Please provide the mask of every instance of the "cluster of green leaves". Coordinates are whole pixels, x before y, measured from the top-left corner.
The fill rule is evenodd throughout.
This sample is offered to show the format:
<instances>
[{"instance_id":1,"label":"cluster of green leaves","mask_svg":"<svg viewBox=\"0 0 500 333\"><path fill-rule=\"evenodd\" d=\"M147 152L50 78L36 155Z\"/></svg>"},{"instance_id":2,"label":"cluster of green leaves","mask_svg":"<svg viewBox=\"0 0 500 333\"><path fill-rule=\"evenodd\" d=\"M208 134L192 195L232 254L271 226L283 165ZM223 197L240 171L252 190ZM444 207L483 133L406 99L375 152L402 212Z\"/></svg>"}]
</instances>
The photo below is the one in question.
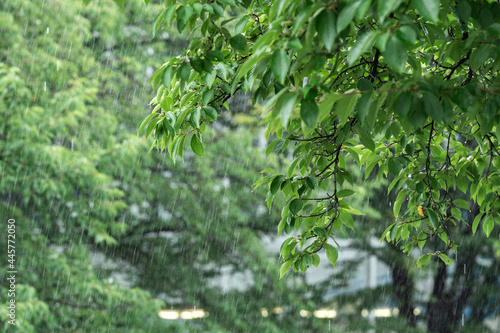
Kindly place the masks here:
<instances>
[{"instance_id":1,"label":"cluster of green leaves","mask_svg":"<svg viewBox=\"0 0 500 333\"><path fill-rule=\"evenodd\" d=\"M256 184L268 186L268 206L278 194L286 199L278 231L292 235L283 243L281 254L284 260L281 276L291 267L305 271L309 266L318 264L317 252L325 248L329 260L335 265L337 250L329 241L343 224L352 228L354 214L362 214L349 204L347 197L354 194L352 176L346 168L346 157L352 158L364 169L367 177L374 171L381 177L394 177L389 189L398 195L393 205L396 221L381 235L409 253L416 244L422 249L429 238L438 236L445 245L421 257L418 265L424 265L434 254L449 265L448 250L457 248L448 230L451 225L465 223L461 212L476 204L481 208L472 225L474 233L481 222L487 236L500 220L499 128L500 88L499 65L500 6L497 2L460 0L376 1L367 0L347 1L254 1L222 0L207 2L168 0L155 22L155 31L164 22L168 25L175 21L179 31L191 29L192 41L183 53L161 66L149 80L158 92L153 99L154 111L140 124L139 131L153 137L153 145L162 150L167 148L173 158L182 157L185 141L189 139L194 153L203 155L202 135L205 123L214 121L231 96L238 90L251 93L253 103L264 103L263 116L267 136L276 135L276 139L268 145L268 153L290 151L294 158L285 174L271 173Z\"/></svg>"}]
</instances>

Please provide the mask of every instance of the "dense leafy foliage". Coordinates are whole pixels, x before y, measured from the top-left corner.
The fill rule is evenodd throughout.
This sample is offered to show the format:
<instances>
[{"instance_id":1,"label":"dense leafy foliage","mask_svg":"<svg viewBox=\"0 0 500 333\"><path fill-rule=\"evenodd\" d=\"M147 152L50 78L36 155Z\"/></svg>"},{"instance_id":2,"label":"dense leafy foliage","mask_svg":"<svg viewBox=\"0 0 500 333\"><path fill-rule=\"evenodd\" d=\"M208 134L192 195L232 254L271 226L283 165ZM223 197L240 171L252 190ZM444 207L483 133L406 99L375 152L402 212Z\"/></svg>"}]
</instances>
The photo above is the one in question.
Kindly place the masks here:
<instances>
[{"instance_id":1,"label":"dense leafy foliage","mask_svg":"<svg viewBox=\"0 0 500 333\"><path fill-rule=\"evenodd\" d=\"M498 285L500 284L498 243L495 239L499 234L498 228L492 231L489 238L485 233L473 234L471 227L450 227L451 238L460 240L460 247L456 254L449 257L453 260L453 267L449 267L441 260L431 262L424 267L417 268L418 254L407 256L393 243L381 245L376 236L382 234L387 225L380 222L391 220L394 211L387 203L397 199L394 193L386 194L391 179L379 181L374 175L364 181L364 174L357 164L348 163L348 167L353 177L356 194L351 200L352 204L360 208L366 215L354 217L354 232L344 227L344 232L336 232L336 238L342 246L343 251L332 276L320 284L313 297L317 297L322 294L321 290L334 290L339 292L332 302L334 307L341 309L356 307L355 314L367 309L394 306L398 309L398 315L376 320L375 329L387 332L455 332L459 330L489 332L488 321L500 313ZM377 281L376 286L366 286L358 282L359 290L352 293L343 293L346 281L353 281L363 275L355 271L357 267L366 265L367 257L376 258ZM354 315L349 319L356 323L346 325L346 331L360 329L362 321L366 326L366 331L374 324L370 319ZM435 237L429 240L429 246L440 246L442 239ZM463 214L471 225L474 214ZM348 250L357 249L356 255L349 257ZM493 322L489 322L491 330L498 326ZM381 282L385 277L387 284Z\"/></svg>"},{"instance_id":2,"label":"dense leafy foliage","mask_svg":"<svg viewBox=\"0 0 500 333\"><path fill-rule=\"evenodd\" d=\"M397 194L392 204L395 223L389 223L382 236L408 254L416 246L427 252L416 263L423 267L434 255L447 264L452 263L447 254L459 246L451 231L455 227L470 225L474 234L480 227L488 237L500 219L499 127L500 90L499 63L500 6L497 2L460 0L376 1L267 1L221 0L204 2L168 0L156 19L153 30L175 22L179 32L191 31L191 43L181 54L162 65L149 80L158 92L153 99L154 111L139 125L139 132L153 138L153 146L168 150L174 160L183 156L186 144L197 154L204 156L202 135L207 123L214 122L231 97L239 90L252 95L253 104L263 104L262 115L269 141L267 152L287 153L293 159L286 173L267 168L267 175L255 184L268 187L267 203L270 209L276 195L286 198L277 232L291 235L282 245L281 277L291 268L304 271L319 262L318 251L325 249L328 260L335 266L338 255L334 235L343 225L353 228L353 215L362 214L352 203L354 182L346 161L352 161L364 169L366 179L373 173L380 179L387 177L391 180L388 191ZM441 245L425 246L435 238L441 239ZM464 213L470 210L474 216L467 222Z\"/></svg>"}]
</instances>

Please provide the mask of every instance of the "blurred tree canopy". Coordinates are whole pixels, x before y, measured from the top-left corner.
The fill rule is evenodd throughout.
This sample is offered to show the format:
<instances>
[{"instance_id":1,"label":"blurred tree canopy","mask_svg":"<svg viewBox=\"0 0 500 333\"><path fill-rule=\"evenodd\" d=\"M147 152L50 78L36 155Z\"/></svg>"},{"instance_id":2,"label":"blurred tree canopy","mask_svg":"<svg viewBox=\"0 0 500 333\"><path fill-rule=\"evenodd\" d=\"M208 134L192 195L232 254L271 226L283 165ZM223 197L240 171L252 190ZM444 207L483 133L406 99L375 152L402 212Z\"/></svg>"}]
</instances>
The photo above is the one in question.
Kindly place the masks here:
<instances>
[{"instance_id":1,"label":"blurred tree canopy","mask_svg":"<svg viewBox=\"0 0 500 333\"><path fill-rule=\"evenodd\" d=\"M500 219L500 154L499 149L500 67L500 5L497 1L405 0L308 1L222 0L204 2L166 0L157 15L152 30L175 24L178 32L191 31L191 41L188 47L158 68L149 81L157 91L151 102L156 108L140 123L138 131L153 139L153 146L168 150L173 160L183 156L186 145L197 155L204 155L203 135L207 123L215 122L230 98L239 90L252 95L253 104L262 105L262 124L270 141L266 152L284 152L292 162L285 172L271 168L264 170L268 174L255 184L268 189L267 203L270 208L275 197L285 198L277 233L292 235L283 242L281 277L291 268L304 271L319 264L318 252L324 248L328 259L334 266L338 257L334 234L344 225L353 229L353 215L364 214L352 204L355 194L353 176L346 163L347 158L364 170L366 180L373 172L380 179L387 178L391 180L388 190L396 195L391 203L394 217L387 222L381 236L408 254L415 246L425 251L416 264L423 267L434 255L448 265L453 264L448 254L460 247L460 240L453 237L452 228L471 228L472 233L482 230L488 237Z\"/></svg>"},{"instance_id":2,"label":"blurred tree canopy","mask_svg":"<svg viewBox=\"0 0 500 333\"><path fill-rule=\"evenodd\" d=\"M274 233L273 222L278 214L268 214L264 204L265 194L261 191L249 192L264 161L265 153L254 143L255 131L252 126L233 131L226 126L206 131L204 140L211 143L205 151L206 160L194 159L189 153L184 156L186 168L172 163L164 154L149 153L144 139L137 137L136 125L150 110L145 102L148 98L147 78L165 59L188 44L174 31L152 36L150 17L162 7L151 4L148 9L141 0L129 1L120 8L114 1L94 1L87 5L78 1L37 1L7 0L0 3L0 210L3 221L16 219L16 327L6 322L9 284L6 279L7 254L0 256L0 330L4 332L69 332L262 331L268 332L313 330L328 324L323 321L303 320L295 315L300 309L312 310L314 306L298 297L306 291L304 285L292 285L274 278L280 273L277 258L270 258L262 243L262 236ZM209 317L190 321L169 321L158 318L159 309L204 309ZM228 275L246 280L238 289L222 284L221 279ZM272 314L272 308L287 304L283 314ZM263 320L261 308L270 308L270 316ZM7 237L0 237L1 248L7 249Z\"/></svg>"}]
</instances>

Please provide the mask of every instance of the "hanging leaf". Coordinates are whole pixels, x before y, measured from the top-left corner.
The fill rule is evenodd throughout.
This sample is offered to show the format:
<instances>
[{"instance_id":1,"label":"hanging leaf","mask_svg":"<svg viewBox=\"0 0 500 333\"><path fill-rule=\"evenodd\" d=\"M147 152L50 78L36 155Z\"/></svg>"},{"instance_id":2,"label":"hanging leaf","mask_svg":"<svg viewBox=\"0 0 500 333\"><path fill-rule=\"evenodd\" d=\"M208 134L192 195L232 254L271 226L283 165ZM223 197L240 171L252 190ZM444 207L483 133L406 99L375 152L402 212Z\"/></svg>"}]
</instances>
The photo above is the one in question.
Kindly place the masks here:
<instances>
[{"instance_id":1,"label":"hanging leaf","mask_svg":"<svg viewBox=\"0 0 500 333\"><path fill-rule=\"evenodd\" d=\"M329 244L325 243L324 246L326 253L327 258L334 267L335 267L338 257L338 253L337 249L333 246Z\"/></svg>"},{"instance_id":2,"label":"hanging leaf","mask_svg":"<svg viewBox=\"0 0 500 333\"><path fill-rule=\"evenodd\" d=\"M434 23L436 23L438 19L440 8L440 0L414 0L413 3L419 14L425 18L426 19Z\"/></svg>"},{"instance_id":3,"label":"hanging leaf","mask_svg":"<svg viewBox=\"0 0 500 333\"><path fill-rule=\"evenodd\" d=\"M305 124L309 127L312 128L314 127L318 118L319 110L317 105L315 101L310 101L303 98L301 102L301 106L300 115Z\"/></svg>"},{"instance_id":4,"label":"hanging leaf","mask_svg":"<svg viewBox=\"0 0 500 333\"><path fill-rule=\"evenodd\" d=\"M204 157L204 147L202 143L198 133L196 133L192 136L191 141L191 147L194 153L202 157Z\"/></svg>"},{"instance_id":5,"label":"hanging leaf","mask_svg":"<svg viewBox=\"0 0 500 333\"><path fill-rule=\"evenodd\" d=\"M394 9L398 7L401 2L401 0L382 0L378 2L377 10L377 14L379 18L380 22L384 22L384 21L388 14L392 12Z\"/></svg>"},{"instance_id":6,"label":"hanging leaf","mask_svg":"<svg viewBox=\"0 0 500 333\"><path fill-rule=\"evenodd\" d=\"M229 42L230 42L231 47L235 49L236 50L246 52L248 48L247 39L242 34L238 34L231 38Z\"/></svg>"},{"instance_id":7,"label":"hanging leaf","mask_svg":"<svg viewBox=\"0 0 500 333\"><path fill-rule=\"evenodd\" d=\"M302 208L303 204L301 199L294 199L290 202L289 207L290 211L293 215L297 215L297 214Z\"/></svg>"},{"instance_id":8,"label":"hanging leaf","mask_svg":"<svg viewBox=\"0 0 500 333\"><path fill-rule=\"evenodd\" d=\"M430 223L433 228L434 229L438 229L439 225L440 225L440 221L438 213L431 209L428 210L428 215Z\"/></svg>"},{"instance_id":9,"label":"hanging leaf","mask_svg":"<svg viewBox=\"0 0 500 333\"><path fill-rule=\"evenodd\" d=\"M440 123L443 119L443 108L437 96L430 92L424 92L423 96L423 100L425 109L425 112L434 120Z\"/></svg>"},{"instance_id":10,"label":"hanging leaf","mask_svg":"<svg viewBox=\"0 0 500 333\"><path fill-rule=\"evenodd\" d=\"M419 268L425 265L429 262L431 258L431 254L426 254L419 257L419 259L417 261L417 267L419 267Z\"/></svg>"},{"instance_id":11,"label":"hanging leaf","mask_svg":"<svg viewBox=\"0 0 500 333\"><path fill-rule=\"evenodd\" d=\"M278 49L273 53L271 61L271 68L272 72L275 77L280 83L284 84L286 78L288 74L290 63L287 53L284 49Z\"/></svg>"},{"instance_id":12,"label":"hanging leaf","mask_svg":"<svg viewBox=\"0 0 500 333\"><path fill-rule=\"evenodd\" d=\"M294 93L289 93L284 96L284 100L281 106L280 114L281 122L284 128L286 128L287 127L290 116L294 108L297 98L298 95Z\"/></svg>"},{"instance_id":13,"label":"hanging leaf","mask_svg":"<svg viewBox=\"0 0 500 333\"><path fill-rule=\"evenodd\" d=\"M334 12L329 10L325 10L320 13L317 20L317 24L316 28L320 38L323 43L330 53L333 49L333 48L337 34L336 27L336 18Z\"/></svg>"},{"instance_id":14,"label":"hanging leaf","mask_svg":"<svg viewBox=\"0 0 500 333\"><path fill-rule=\"evenodd\" d=\"M337 30L339 33L347 27L352 21L356 13L356 10L359 5L361 1L357 1L350 4L343 8L338 17L337 24Z\"/></svg>"},{"instance_id":15,"label":"hanging leaf","mask_svg":"<svg viewBox=\"0 0 500 333\"><path fill-rule=\"evenodd\" d=\"M280 268L280 279L287 273L291 266L293 262L292 260L289 260L282 264L282 266Z\"/></svg>"},{"instance_id":16,"label":"hanging leaf","mask_svg":"<svg viewBox=\"0 0 500 333\"><path fill-rule=\"evenodd\" d=\"M387 42L385 51L383 52L383 56L386 63L393 69L397 72L401 73L405 68L407 58L406 47L404 43L400 39L393 35L389 38Z\"/></svg>"},{"instance_id":17,"label":"hanging leaf","mask_svg":"<svg viewBox=\"0 0 500 333\"><path fill-rule=\"evenodd\" d=\"M349 66L357 61L361 55L365 52L372 46L376 39L377 35L375 31L369 31L369 32L360 37L349 51L347 58Z\"/></svg>"},{"instance_id":18,"label":"hanging leaf","mask_svg":"<svg viewBox=\"0 0 500 333\"><path fill-rule=\"evenodd\" d=\"M445 254L443 253L441 253L437 256L447 265L452 266L452 262L450 258Z\"/></svg>"},{"instance_id":19,"label":"hanging leaf","mask_svg":"<svg viewBox=\"0 0 500 333\"><path fill-rule=\"evenodd\" d=\"M162 77L162 82L164 86L168 89L172 88L171 87L172 73L172 67L170 66L168 66L165 70Z\"/></svg>"}]
</instances>

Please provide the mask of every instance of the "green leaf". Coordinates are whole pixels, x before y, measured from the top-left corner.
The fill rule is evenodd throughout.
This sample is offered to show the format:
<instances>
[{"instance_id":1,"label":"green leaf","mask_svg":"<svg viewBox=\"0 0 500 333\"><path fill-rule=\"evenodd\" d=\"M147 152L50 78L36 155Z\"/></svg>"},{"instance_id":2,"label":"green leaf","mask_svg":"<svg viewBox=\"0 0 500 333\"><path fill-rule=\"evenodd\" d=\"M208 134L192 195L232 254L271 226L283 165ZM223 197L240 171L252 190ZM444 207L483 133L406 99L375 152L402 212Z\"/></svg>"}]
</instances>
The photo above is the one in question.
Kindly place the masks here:
<instances>
[{"instance_id":1,"label":"green leaf","mask_svg":"<svg viewBox=\"0 0 500 333\"><path fill-rule=\"evenodd\" d=\"M456 9L456 13L459 19L463 21L465 23L467 23L469 18L471 14L471 6L467 0L462 0L458 2Z\"/></svg>"},{"instance_id":2,"label":"green leaf","mask_svg":"<svg viewBox=\"0 0 500 333\"><path fill-rule=\"evenodd\" d=\"M183 156L184 144L186 137L185 135L180 135L176 137L173 143L171 154L172 158L174 161L175 162L177 156L180 156L182 160Z\"/></svg>"},{"instance_id":3,"label":"green leaf","mask_svg":"<svg viewBox=\"0 0 500 333\"><path fill-rule=\"evenodd\" d=\"M354 230L354 221L352 215L345 210L340 210L340 214L339 218L342 222L345 225L351 229Z\"/></svg>"},{"instance_id":4,"label":"green leaf","mask_svg":"<svg viewBox=\"0 0 500 333\"><path fill-rule=\"evenodd\" d=\"M347 57L348 64L351 65L355 63L363 53L367 51L371 47L375 41L377 35L374 31L370 31L362 36L356 40L355 44L351 48Z\"/></svg>"},{"instance_id":5,"label":"green leaf","mask_svg":"<svg viewBox=\"0 0 500 333\"><path fill-rule=\"evenodd\" d=\"M307 10L303 10L299 12L298 13L295 18L293 22L292 31L292 35L296 35L299 30L299 29L303 29L307 20L311 19L312 14L316 11L321 7L325 5L324 4L318 3L317 4L307 7Z\"/></svg>"},{"instance_id":6,"label":"green leaf","mask_svg":"<svg viewBox=\"0 0 500 333\"><path fill-rule=\"evenodd\" d=\"M202 97L203 105L205 106L211 102L214 95L214 90L212 87L211 89L205 90L202 95Z\"/></svg>"},{"instance_id":7,"label":"green leaf","mask_svg":"<svg viewBox=\"0 0 500 333\"><path fill-rule=\"evenodd\" d=\"M319 108L319 121L323 121L329 114L331 110L334 103L339 99L343 97L343 95L341 94L335 93L331 93L327 98L320 103Z\"/></svg>"},{"instance_id":8,"label":"green leaf","mask_svg":"<svg viewBox=\"0 0 500 333\"><path fill-rule=\"evenodd\" d=\"M391 12L398 7L401 2L401 0L382 0L378 2L377 10L377 14L380 21L381 22L383 22L387 16Z\"/></svg>"},{"instance_id":9,"label":"green leaf","mask_svg":"<svg viewBox=\"0 0 500 333\"><path fill-rule=\"evenodd\" d=\"M437 96L430 92L425 91L423 94L423 99L425 111L432 119L440 123L443 119L443 108Z\"/></svg>"},{"instance_id":10,"label":"green leaf","mask_svg":"<svg viewBox=\"0 0 500 333\"><path fill-rule=\"evenodd\" d=\"M494 221L492 217L490 216L488 216L483 222L483 230L488 238L490 234L493 229L494 225Z\"/></svg>"},{"instance_id":11,"label":"green leaf","mask_svg":"<svg viewBox=\"0 0 500 333\"><path fill-rule=\"evenodd\" d=\"M320 258L318 254L317 253L313 253L311 254L312 260L312 264L317 268L320 262Z\"/></svg>"},{"instance_id":12,"label":"green leaf","mask_svg":"<svg viewBox=\"0 0 500 333\"><path fill-rule=\"evenodd\" d=\"M343 189L337 192L337 197L340 198L349 196L355 193L355 191L353 190L347 189Z\"/></svg>"},{"instance_id":13,"label":"green leaf","mask_svg":"<svg viewBox=\"0 0 500 333\"><path fill-rule=\"evenodd\" d=\"M183 81L187 81L189 78L191 70L191 66L189 64L185 63L186 64L181 65L179 69L179 76Z\"/></svg>"},{"instance_id":14,"label":"green leaf","mask_svg":"<svg viewBox=\"0 0 500 333\"><path fill-rule=\"evenodd\" d=\"M192 68L196 71L201 74L203 71L203 61L199 58L192 57L191 59L190 57L190 63Z\"/></svg>"},{"instance_id":15,"label":"green leaf","mask_svg":"<svg viewBox=\"0 0 500 333\"><path fill-rule=\"evenodd\" d=\"M408 114L411 108L412 102L412 95L408 92L402 92L398 97L394 105L395 111L402 117L406 117Z\"/></svg>"},{"instance_id":16,"label":"green leaf","mask_svg":"<svg viewBox=\"0 0 500 333\"><path fill-rule=\"evenodd\" d=\"M188 5L184 6L180 6L177 10L177 20L182 20L180 21L188 22L191 17L194 13L194 10L192 6Z\"/></svg>"},{"instance_id":17,"label":"green leaf","mask_svg":"<svg viewBox=\"0 0 500 333\"><path fill-rule=\"evenodd\" d=\"M287 47L296 50L301 50L303 47L302 43L299 41L301 40L296 37L292 37L294 38L289 39L286 44Z\"/></svg>"},{"instance_id":18,"label":"green leaf","mask_svg":"<svg viewBox=\"0 0 500 333\"><path fill-rule=\"evenodd\" d=\"M441 253L437 256L447 265L452 266L452 262L450 258L445 254L443 253Z\"/></svg>"},{"instance_id":19,"label":"green leaf","mask_svg":"<svg viewBox=\"0 0 500 333\"><path fill-rule=\"evenodd\" d=\"M224 15L224 10L219 4L215 3L210 3L209 5L213 8L214 14L218 15L219 17L223 17Z\"/></svg>"},{"instance_id":20,"label":"green leaf","mask_svg":"<svg viewBox=\"0 0 500 333\"><path fill-rule=\"evenodd\" d=\"M191 147L194 153L202 157L204 157L204 147L198 134L199 133L196 133L192 136L191 141Z\"/></svg>"},{"instance_id":21,"label":"green leaf","mask_svg":"<svg viewBox=\"0 0 500 333\"><path fill-rule=\"evenodd\" d=\"M330 53L333 49L333 48L337 34L336 27L336 18L334 12L329 10L325 10L320 13L317 20L317 24L316 28L319 35L320 39Z\"/></svg>"},{"instance_id":22,"label":"green leaf","mask_svg":"<svg viewBox=\"0 0 500 333\"><path fill-rule=\"evenodd\" d=\"M297 215L298 212L302 209L303 203L301 199L294 199L290 202L289 207L290 211L293 215Z\"/></svg>"},{"instance_id":23,"label":"green leaf","mask_svg":"<svg viewBox=\"0 0 500 333\"><path fill-rule=\"evenodd\" d=\"M148 126L146 130L145 137L147 139L151 133L155 128L157 123L162 119L158 117L159 118L152 119Z\"/></svg>"},{"instance_id":24,"label":"green leaf","mask_svg":"<svg viewBox=\"0 0 500 333\"><path fill-rule=\"evenodd\" d=\"M367 148L373 152L375 152L376 147L371 135L367 132L365 128L360 126L356 126L358 127L355 127L355 131L361 143L362 144Z\"/></svg>"},{"instance_id":25,"label":"green leaf","mask_svg":"<svg viewBox=\"0 0 500 333\"><path fill-rule=\"evenodd\" d=\"M400 164L396 158L389 158L388 164L388 168L389 170L394 176L398 176L401 169L401 165Z\"/></svg>"},{"instance_id":26,"label":"green leaf","mask_svg":"<svg viewBox=\"0 0 500 333\"><path fill-rule=\"evenodd\" d=\"M229 42L230 42L231 47L235 49L236 50L242 51L246 51L248 48L247 39L242 34L238 34L231 38Z\"/></svg>"},{"instance_id":27,"label":"green leaf","mask_svg":"<svg viewBox=\"0 0 500 333\"><path fill-rule=\"evenodd\" d=\"M216 78L217 73L215 69L214 71L213 68L211 71L206 73L203 77L203 81L204 81L208 88L212 88L214 82Z\"/></svg>"},{"instance_id":28,"label":"green leaf","mask_svg":"<svg viewBox=\"0 0 500 333\"><path fill-rule=\"evenodd\" d=\"M287 127L290 116L294 108L296 101L298 95L295 93L289 93L285 95L284 96L284 100L281 106L280 114L281 122L284 128L286 128Z\"/></svg>"},{"instance_id":29,"label":"green leaf","mask_svg":"<svg viewBox=\"0 0 500 333\"><path fill-rule=\"evenodd\" d=\"M189 113L190 113L191 109L186 107L180 113L175 121L174 126L174 128L177 132L183 124Z\"/></svg>"},{"instance_id":30,"label":"green leaf","mask_svg":"<svg viewBox=\"0 0 500 333\"><path fill-rule=\"evenodd\" d=\"M401 73L405 68L406 61L407 57L406 46L400 39L394 35L389 38L387 42L385 51L383 52L383 56L386 63L393 69L397 72Z\"/></svg>"},{"instance_id":31,"label":"green leaf","mask_svg":"<svg viewBox=\"0 0 500 333\"><path fill-rule=\"evenodd\" d=\"M419 268L425 265L429 262L431 258L431 254L426 254L419 257L419 259L417 261L417 267Z\"/></svg>"},{"instance_id":32,"label":"green leaf","mask_svg":"<svg viewBox=\"0 0 500 333\"><path fill-rule=\"evenodd\" d=\"M338 17L337 24L337 32L339 33L343 31L352 21L355 15L356 11L357 8L361 1L357 1L350 4L343 8Z\"/></svg>"},{"instance_id":33,"label":"green leaf","mask_svg":"<svg viewBox=\"0 0 500 333\"><path fill-rule=\"evenodd\" d=\"M294 159L288 168L287 171L288 178L292 178L294 169L297 164L302 158L303 157L299 156L298 157Z\"/></svg>"},{"instance_id":34,"label":"green leaf","mask_svg":"<svg viewBox=\"0 0 500 333\"><path fill-rule=\"evenodd\" d=\"M357 89L361 91L372 91L373 89L373 83L370 81L364 78L363 78L359 80L357 84Z\"/></svg>"},{"instance_id":35,"label":"green leaf","mask_svg":"<svg viewBox=\"0 0 500 333\"><path fill-rule=\"evenodd\" d=\"M272 142L267 146L265 151L266 157L270 155L274 150L275 145L276 145L279 140L280 139L276 140L275 140Z\"/></svg>"},{"instance_id":36,"label":"green leaf","mask_svg":"<svg viewBox=\"0 0 500 333\"><path fill-rule=\"evenodd\" d=\"M206 57L211 60L216 61L222 61L224 60L224 56L222 52L218 50L212 50L208 52L207 51Z\"/></svg>"},{"instance_id":37,"label":"green leaf","mask_svg":"<svg viewBox=\"0 0 500 333\"><path fill-rule=\"evenodd\" d=\"M344 123L353 110L356 105L357 99L359 98L359 94L350 94L352 95L347 95L340 99L336 104L335 108L335 112L339 118L340 123Z\"/></svg>"},{"instance_id":38,"label":"green leaf","mask_svg":"<svg viewBox=\"0 0 500 333\"><path fill-rule=\"evenodd\" d=\"M272 56L271 63L271 69L273 74L278 81L283 85L288 74L290 63L290 61L286 52L284 49L276 49Z\"/></svg>"},{"instance_id":39,"label":"green leaf","mask_svg":"<svg viewBox=\"0 0 500 333\"><path fill-rule=\"evenodd\" d=\"M156 33L164 19L167 9L165 8L158 14L155 20L153 32L153 38L154 38Z\"/></svg>"},{"instance_id":40,"label":"green leaf","mask_svg":"<svg viewBox=\"0 0 500 333\"><path fill-rule=\"evenodd\" d=\"M201 3L195 3L192 5L194 10L197 15L198 13L198 15L202 13L204 7L203 6Z\"/></svg>"},{"instance_id":41,"label":"green leaf","mask_svg":"<svg viewBox=\"0 0 500 333\"><path fill-rule=\"evenodd\" d=\"M234 34L237 35L243 32L245 26L248 20L248 18L247 16L243 16L236 24L234 30Z\"/></svg>"},{"instance_id":42,"label":"green leaf","mask_svg":"<svg viewBox=\"0 0 500 333\"><path fill-rule=\"evenodd\" d=\"M438 229L440 222L439 216L437 212L431 209L429 209L428 212L428 217L432 227L435 229Z\"/></svg>"},{"instance_id":43,"label":"green leaf","mask_svg":"<svg viewBox=\"0 0 500 333\"><path fill-rule=\"evenodd\" d=\"M395 227L396 225L396 223L394 223L390 225L386 228L381 237L380 241L381 245L382 243L384 239L384 238L388 237L389 234L390 236L391 229ZM389 237L388 242L390 239Z\"/></svg>"},{"instance_id":44,"label":"green leaf","mask_svg":"<svg viewBox=\"0 0 500 333\"><path fill-rule=\"evenodd\" d=\"M419 14L425 18L426 19L434 23L436 23L438 19L440 8L440 0L414 0L413 3Z\"/></svg>"},{"instance_id":45,"label":"green leaf","mask_svg":"<svg viewBox=\"0 0 500 333\"><path fill-rule=\"evenodd\" d=\"M474 236L476 232L480 221L484 214L485 213L480 213L474 218L472 228L473 234Z\"/></svg>"},{"instance_id":46,"label":"green leaf","mask_svg":"<svg viewBox=\"0 0 500 333\"><path fill-rule=\"evenodd\" d=\"M232 6L236 6L235 0L216 0L219 2L223 4L229 5Z\"/></svg>"},{"instance_id":47,"label":"green leaf","mask_svg":"<svg viewBox=\"0 0 500 333\"><path fill-rule=\"evenodd\" d=\"M315 125L318 118L319 110L317 105L315 101L310 101L303 98L301 101L301 105L300 114L301 118L304 122L309 128L313 128Z\"/></svg>"},{"instance_id":48,"label":"green leaf","mask_svg":"<svg viewBox=\"0 0 500 333\"><path fill-rule=\"evenodd\" d=\"M167 8L166 12L165 13L165 23L166 25L170 25L173 21L175 18L176 9L176 5L174 4Z\"/></svg>"},{"instance_id":49,"label":"green leaf","mask_svg":"<svg viewBox=\"0 0 500 333\"><path fill-rule=\"evenodd\" d=\"M489 59L495 48L490 45L483 45L480 47L471 54L470 60L471 70L473 71L477 71L477 69L485 64L488 59Z\"/></svg>"},{"instance_id":50,"label":"green leaf","mask_svg":"<svg viewBox=\"0 0 500 333\"><path fill-rule=\"evenodd\" d=\"M213 121L216 121L218 116L216 111L213 107L209 106L204 106L206 107L202 107L202 109L208 118L209 118Z\"/></svg>"},{"instance_id":51,"label":"green leaf","mask_svg":"<svg viewBox=\"0 0 500 333\"><path fill-rule=\"evenodd\" d=\"M172 67L170 66L168 66L165 70L162 77L162 82L164 86L168 89L172 88L171 87L172 71Z\"/></svg>"},{"instance_id":52,"label":"green leaf","mask_svg":"<svg viewBox=\"0 0 500 333\"><path fill-rule=\"evenodd\" d=\"M399 192L393 207L394 216L397 218L399 214L402 204L407 194L407 191L403 190Z\"/></svg>"},{"instance_id":53,"label":"green leaf","mask_svg":"<svg viewBox=\"0 0 500 333\"><path fill-rule=\"evenodd\" d=\"M455 199L453 202L456 206L464 209L468 210L470 209L468 204L465 200L461 199Z\"/></svg>"},{"instance_id":54,"label":"green leaf","mask_svg":"<svg viewBox=\"0 0 500 333\"><path fill-rule=\"evenodd\" d=\"M329 244L325 243L324 246L326 253L327 258L334 267L335 267L338 257L338 253L337 249L333 246Z\"/></svg>"},{"instance_id":55,"label":"green leaf","mask_svg":"<svg viewBox=\"0 0 500 333\"><path fill-rule=\"evenodd\" d=\"M201 110L198 106L197 108L194 108L191 113L191 122L194 128L198 128L200 126Z\"/></svg>"},{"instance_id":56,"label":"green leaf","mask_svg":"<svg viewBox=\"0 0 500 333\"><path fill-rule=\"evenodd\" d=\"M396 32L397 37L399 38L408 45L411 46L414 44L417 39L417 34L415 30L411 27L408 25L402 25Z\"/></svg>"},{"instance_id":57,"label":"green leaf","mask_svg":"<svg viewBox=\"0 0 500 333\"><path fill-rule=\"evenodd\" d=\"M282 266L280 268L280 279L287 273L293 262L292 260L289 260L282 264Z\"/></svg>"},{"instance_id":58,"label":"green leaf","mask_svg":"<svg viewBox=\"0 0 500 333\"><path fill-rule=\"evenodd\" d=\"M138 135L140 135L148 123L154 116L159 115L155 112L145 118L140 124L138 128Z\"/></svg>"},{"instance_id":59,"label":"green leaf","mask_svg":"<svg viewBox=\"0 0 500 333\"><path fill-rule=\"evenodd\" d=\"M327 236L327 234L324 228L317 227L316 226L313 230L314 233L320 237L326 238Z\"/></svg>"},{"instance_id":60,"label":"green leaf","mask_svg":"<svg viewBox=\"0 0 500 333\"><path fill-rule=\"evenodd\" d=\"M401 2L401 0L384 0L378 2L377 10L377 14L380 21L380 22L384 22L385 18L393 11L398 7Z\"/></svg>"},{"instance_id":61,"label":"green leaf","mask_svg":"<svg viewBox=\"0 0 500 333\"><path fill-rule=\"evenodd\" d=\"M307 176L305 180L306 180L307 185L312 189L314 189L316 187L318 182L316 177L308 176Z\"/></svg>"},{"instance_id":62,"label":"green leaf","mask_svg":"<svg viewBox=\"0 0 500 333\"><path fill-rule=\"evenodd\" d=\"M283 179L283 176L279 175L277 175L273 180L270 185L270 190L273 195L276 194L279 189Z\"/></svg>"}]
</instances>

